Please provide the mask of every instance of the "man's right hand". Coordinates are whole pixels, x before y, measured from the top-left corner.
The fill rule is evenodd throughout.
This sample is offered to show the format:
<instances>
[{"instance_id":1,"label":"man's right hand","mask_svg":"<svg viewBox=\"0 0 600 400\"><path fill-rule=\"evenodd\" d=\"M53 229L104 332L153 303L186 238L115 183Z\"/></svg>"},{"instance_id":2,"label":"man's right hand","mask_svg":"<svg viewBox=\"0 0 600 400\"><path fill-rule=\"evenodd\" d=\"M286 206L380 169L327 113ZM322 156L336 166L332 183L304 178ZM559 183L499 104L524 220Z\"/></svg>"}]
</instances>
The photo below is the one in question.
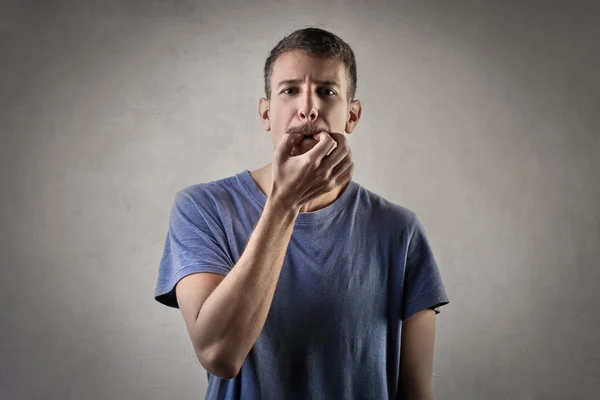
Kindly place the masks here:
<instances>
[{"instance_id":1,"label":"man's right hand","mask_svg":"<svg viewBox=\"0 0 600 400\"><path fill-rule=\"evenodd\" d=\"M311 150L296 156L292 155L292 151L304 138L304 134L285 134L281 142L274 151L272 167L273 179L271 191L271 196L278 201L298 211L306 203L346 183L351 179L354 165L351 156L351 152L345 134L321 132L312 137L319 142Z\"/></svg>"}]
</instances>

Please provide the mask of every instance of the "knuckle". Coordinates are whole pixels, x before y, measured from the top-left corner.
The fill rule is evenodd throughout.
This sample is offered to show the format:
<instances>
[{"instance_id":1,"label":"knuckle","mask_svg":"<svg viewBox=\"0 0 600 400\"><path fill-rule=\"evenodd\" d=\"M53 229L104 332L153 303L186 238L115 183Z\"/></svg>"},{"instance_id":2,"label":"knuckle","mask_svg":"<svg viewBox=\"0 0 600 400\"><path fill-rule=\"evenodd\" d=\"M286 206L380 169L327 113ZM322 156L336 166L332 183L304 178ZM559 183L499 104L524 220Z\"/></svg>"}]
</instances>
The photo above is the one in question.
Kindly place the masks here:
<instances>
[{"instance_id":1,"label":"knuckle","mask_svg":"<svg viewBox=\"0 0 600 400\"><path fill-rule=\"evenodd\" d=\"M344 153L349 154L351 153L350 147L347 141L343 143L342 142L341 147Z\"/></svg>"},{"instance_id":2,"label":"knuckle","mask_svg":"<svg viewBox=\"0 0 600 400\"><path fill-rule=\"evenodd\" d=\"M312 156L308 156L305 161L303 166L309 170L315 170L317 167L317 161L316 157Z\"/></svg>"}]
</instances>

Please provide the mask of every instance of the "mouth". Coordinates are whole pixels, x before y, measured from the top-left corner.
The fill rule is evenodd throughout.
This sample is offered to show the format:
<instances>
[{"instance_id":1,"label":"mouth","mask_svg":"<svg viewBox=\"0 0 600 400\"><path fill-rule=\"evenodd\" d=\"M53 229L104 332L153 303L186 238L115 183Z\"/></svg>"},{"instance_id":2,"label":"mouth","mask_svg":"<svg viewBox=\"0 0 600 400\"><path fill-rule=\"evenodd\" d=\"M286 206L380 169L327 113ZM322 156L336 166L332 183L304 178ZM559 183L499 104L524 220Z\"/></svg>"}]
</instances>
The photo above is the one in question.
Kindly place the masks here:
<instances>
[{"instance_id":1,"label":"mouth","mask_svg":"<svg viewBox=\"0 0 600 400\"><path fill-rule=\"evenodd\" d=\"M316 134L313 135L309 134L304 134L304 136L302 140L302 141L311 140L317 142L317 139L315 139Z\"/></svg>"}]
</instances>

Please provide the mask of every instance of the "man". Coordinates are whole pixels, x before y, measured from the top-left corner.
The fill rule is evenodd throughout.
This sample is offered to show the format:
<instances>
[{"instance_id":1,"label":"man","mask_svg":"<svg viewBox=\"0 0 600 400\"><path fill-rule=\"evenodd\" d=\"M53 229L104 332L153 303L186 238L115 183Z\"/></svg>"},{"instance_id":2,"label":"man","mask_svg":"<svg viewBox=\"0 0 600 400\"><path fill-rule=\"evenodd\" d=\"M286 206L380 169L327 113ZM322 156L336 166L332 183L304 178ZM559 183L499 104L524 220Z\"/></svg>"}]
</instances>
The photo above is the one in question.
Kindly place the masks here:
<instances>
[{"instance_id":1,"label":"man","mask_svg":"<svg viewBox=\"0 0 600 400\"><path fill-rule=\"evenodd\" d=\"M271 132L275 150L272 162L260 169L184 188L175 197L154 299L163 304L180 309L198 359L207 372L208 384L206 399L430 399L436 313L449 301L423 227L414 212L383 199L352 180L353 163L345 134L353 132L361 116L361 103L354 99L356 87L356 63L352 49L336 35L316 27L295 31L277 44L266 61L264 72L266 98L259 100L259 115L266 130Z\"/></svg>"}]
</instances>

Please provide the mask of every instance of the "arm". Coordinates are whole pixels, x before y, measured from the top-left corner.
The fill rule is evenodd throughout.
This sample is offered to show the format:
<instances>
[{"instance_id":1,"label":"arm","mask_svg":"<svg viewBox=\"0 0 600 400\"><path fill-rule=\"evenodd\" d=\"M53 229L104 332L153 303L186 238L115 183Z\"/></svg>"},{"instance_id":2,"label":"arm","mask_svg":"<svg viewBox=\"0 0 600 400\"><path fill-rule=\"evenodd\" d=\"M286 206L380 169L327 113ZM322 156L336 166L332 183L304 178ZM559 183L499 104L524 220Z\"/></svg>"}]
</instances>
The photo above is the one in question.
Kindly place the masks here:
<instances>
[{"instance_id":1,"label":"arm","mask_svg":"<svg viewBox=\"0 0 600 400\"><path fill-rule=\"evenodd\" d=\"M406 400L433 400L431 385L431 378L433 370L434 341L435 337L435 311L432 309L424 309L403 322L402 328L401 339L400 382L399 399Z\"/></svg>"},{"instance_id":2,"label":"arm","mask_svg":"<svg viewBox=\"0 0 600 400\"><path fill-rule=\"evenodd\" d=\"M199 359L208 371L218 371L218 375L227 379L235 377L262 330L270 308L284 259L299 210L282 207L274 198L270 197L241 257L232 269L216 287L201 306L198 314L191 319L190 335Z\"/></svg>"}]
</instances>

